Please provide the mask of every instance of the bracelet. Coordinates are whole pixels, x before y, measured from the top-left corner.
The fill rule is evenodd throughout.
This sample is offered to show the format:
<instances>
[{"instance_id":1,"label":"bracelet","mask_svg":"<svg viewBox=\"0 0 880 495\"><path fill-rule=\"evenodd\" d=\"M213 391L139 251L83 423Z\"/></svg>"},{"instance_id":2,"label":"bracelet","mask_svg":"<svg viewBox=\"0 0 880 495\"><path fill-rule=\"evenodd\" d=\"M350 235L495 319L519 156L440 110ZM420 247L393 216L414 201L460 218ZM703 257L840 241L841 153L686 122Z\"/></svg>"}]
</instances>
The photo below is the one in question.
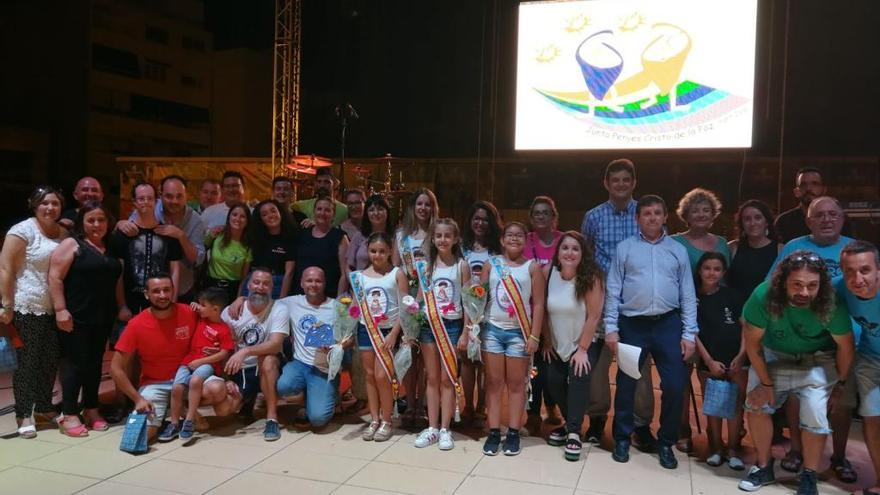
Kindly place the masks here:
<instances>
[{"instance_id":1,"label":"bracelet","mask_svg":"<svg viewBox=\"0 0 880 495\"><path fill-rule=\"evenodd\" d=\"M774 387L774 384L770 383L772 384L766 384L762 382L761 385L762 386L771 388Z\"/></svg>"},{"instance_id":2,"label":"bracelet","mask_svg":"<svg viewBox=\"0 0 880 495\"><path fill-rule=\"evenodd\" d=\"M534 335L536 334L530 334L529 339L535 341L535 342L540 343L540 339L539 338Z\"/></svg>"}]
</instances>

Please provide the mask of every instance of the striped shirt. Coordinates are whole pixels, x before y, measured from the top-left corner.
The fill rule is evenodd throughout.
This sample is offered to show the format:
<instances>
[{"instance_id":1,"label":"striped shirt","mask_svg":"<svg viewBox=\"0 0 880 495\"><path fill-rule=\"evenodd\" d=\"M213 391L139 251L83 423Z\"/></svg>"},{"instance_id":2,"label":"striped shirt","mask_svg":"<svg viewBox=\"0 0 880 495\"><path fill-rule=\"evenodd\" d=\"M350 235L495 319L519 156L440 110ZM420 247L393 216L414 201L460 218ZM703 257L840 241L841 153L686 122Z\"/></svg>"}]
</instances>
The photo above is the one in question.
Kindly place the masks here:
<instances>
[{"instance_id":1,"label":"striped shirt","mask_svg":"<svg viewBox=\"0 0 880 495\"><path fill-rule=\"evenodd\" d=\"M617 210L612 201L607 201L593 208L586 213L582 222L581 231L586 240L593 245L596 260L607 275L617 246L623 240L639 233L636 218L636 210L637 202L632 198L624 210Z\"/></svg>"}]
</instances>

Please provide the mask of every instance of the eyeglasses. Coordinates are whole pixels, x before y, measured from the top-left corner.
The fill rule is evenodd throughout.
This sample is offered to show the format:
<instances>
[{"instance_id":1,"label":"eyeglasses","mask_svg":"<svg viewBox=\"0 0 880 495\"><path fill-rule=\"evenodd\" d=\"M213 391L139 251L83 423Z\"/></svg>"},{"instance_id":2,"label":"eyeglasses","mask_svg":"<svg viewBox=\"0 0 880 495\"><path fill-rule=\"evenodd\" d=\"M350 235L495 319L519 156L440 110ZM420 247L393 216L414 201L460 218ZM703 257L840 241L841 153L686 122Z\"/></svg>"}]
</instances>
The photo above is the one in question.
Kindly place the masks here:
<instances>
[{"instance_id":1,"label":"eyeglasses","mask_svg":"<svg viewBox=\"0 0 880 495\"><path fill-rule=\"evenodd\" d=\"M809 264L815 267L825 269L825 263L823 259L815 253L806 251L801 252L796 252L788 256L786 259L790 264L801 264L799 263Z\"/></svg>"},{"instance_id":2,"label":"eyeglasses","mask_svg":"<svg viewBox=\"0 0 880 495\"><path fill-rule=\"evenodd\" d=\"M527 236L523 233L505 233L503 238L510 239L523 239Z\"/></svg>"},{"instance_id":3,"label":"eyeglasses","mask_svg":"<svg viewBox=\"0 0 880 495\"><path fill-rule=\"evenodd\" d=\"M824 219L837 220L841 216L840 212L836 211L829 211L825 212L816 212L810 216L811 218L818 219Z\"/></svg>"},{"instance_id":4,"label":"eyeglasses","mask_svg":"<svg viewBox=\"0 0 880 495\"><path fill-rule=\"evenodd\" d=\"M548 210L534 210L531 215L535 217L542 216L549 217L553 216L553 212Z\"/></svg>"}]
</instances>

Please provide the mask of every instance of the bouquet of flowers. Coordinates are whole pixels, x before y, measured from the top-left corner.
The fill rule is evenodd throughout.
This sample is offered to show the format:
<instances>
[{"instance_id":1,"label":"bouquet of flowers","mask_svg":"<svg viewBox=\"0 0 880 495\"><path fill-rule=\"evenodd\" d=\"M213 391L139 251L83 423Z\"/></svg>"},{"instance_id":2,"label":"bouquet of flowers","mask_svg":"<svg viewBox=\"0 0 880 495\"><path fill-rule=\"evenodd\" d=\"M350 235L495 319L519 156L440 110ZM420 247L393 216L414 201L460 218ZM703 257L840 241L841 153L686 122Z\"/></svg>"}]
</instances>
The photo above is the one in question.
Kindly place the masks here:
<instances>
[{"instance_id":1,"label":"bouquet of flowers","mask_svg":"<svg viewBox=\"0 0 880 495\"><path fill-rule=\"evenodd\" d=\"M414 297L407 295L401 299L399 314L403 336L402 343L394 356L394 362L395 370L398 380L401 381L412 364L412 352L411 345L418 342L418 338L422 327L426 322L426 318L420 304Z\"/></svg>"},{"instance_id":2,"label":"bouquet of flowers","mask_svg":"<svg viewBox=\"0 0 880 495\"><path fill-rule=\"evenodd\" d=\"M343 346L347 340L353 338L360 316L360 308L356 302L350 297L345 296L337 299L336 310L336 320L333 326L334 339L336 343L331 346L328 355L328 380L333 380L341 368L342 360L344 351Z\"/></svg>"},{"instance_id":3,"label":"bouquet of flowers","mask_svg":"<svg viewBox=\"0 0 880 495\"><path fill-rule=\"evenodd\" d=\"M475 284L462 291L462 302L463 308L470 321L470 325L465 330L465 335L468 339L467 348L467 357L473 361L481 361L480 347L481 343L479 336L480 330L480 324L483 319L487 301L488 289L488 284Z\"/></svg>"}]
</instances>

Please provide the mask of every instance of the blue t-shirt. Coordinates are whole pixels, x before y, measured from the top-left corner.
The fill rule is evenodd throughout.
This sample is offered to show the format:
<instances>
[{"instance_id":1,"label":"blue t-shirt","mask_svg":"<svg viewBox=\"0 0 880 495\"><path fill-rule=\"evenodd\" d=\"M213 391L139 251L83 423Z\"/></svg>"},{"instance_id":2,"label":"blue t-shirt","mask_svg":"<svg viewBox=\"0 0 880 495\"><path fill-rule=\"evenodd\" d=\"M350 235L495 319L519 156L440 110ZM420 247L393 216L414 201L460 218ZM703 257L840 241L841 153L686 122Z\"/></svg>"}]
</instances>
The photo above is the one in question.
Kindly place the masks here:
<instances>
[{"instance_id":1,"label":"blue t-shirt","mask_svg":"<svg viewBox=\"0 0 880 495\"><path fill-rule=\"evenodd\" d=\"M840 301L845 305L852 319L855 340L859 352L880 358L880 293L871 299L861 299L848 290L842 278L836 278L833 283Z\"/></svg>"},{"instance_id":2,"label":"blue t-shirt","mask_svg":"<svg viewBox=\"0 0 880 495\"><path fill-rule=\"evenodd\" d=\"M813 241L811 235L807 235L792 240L785 244L781 251L768 272L767 276L768 280L772 275L780 261L793 252L799 250L811 251L821 257L826 264L828 273L831 279L842 276L839 260L840 258L840 250L854 239L845 236L841 236L835 244L824 246L820 246Z\"/></svg>"}]
</instances>

